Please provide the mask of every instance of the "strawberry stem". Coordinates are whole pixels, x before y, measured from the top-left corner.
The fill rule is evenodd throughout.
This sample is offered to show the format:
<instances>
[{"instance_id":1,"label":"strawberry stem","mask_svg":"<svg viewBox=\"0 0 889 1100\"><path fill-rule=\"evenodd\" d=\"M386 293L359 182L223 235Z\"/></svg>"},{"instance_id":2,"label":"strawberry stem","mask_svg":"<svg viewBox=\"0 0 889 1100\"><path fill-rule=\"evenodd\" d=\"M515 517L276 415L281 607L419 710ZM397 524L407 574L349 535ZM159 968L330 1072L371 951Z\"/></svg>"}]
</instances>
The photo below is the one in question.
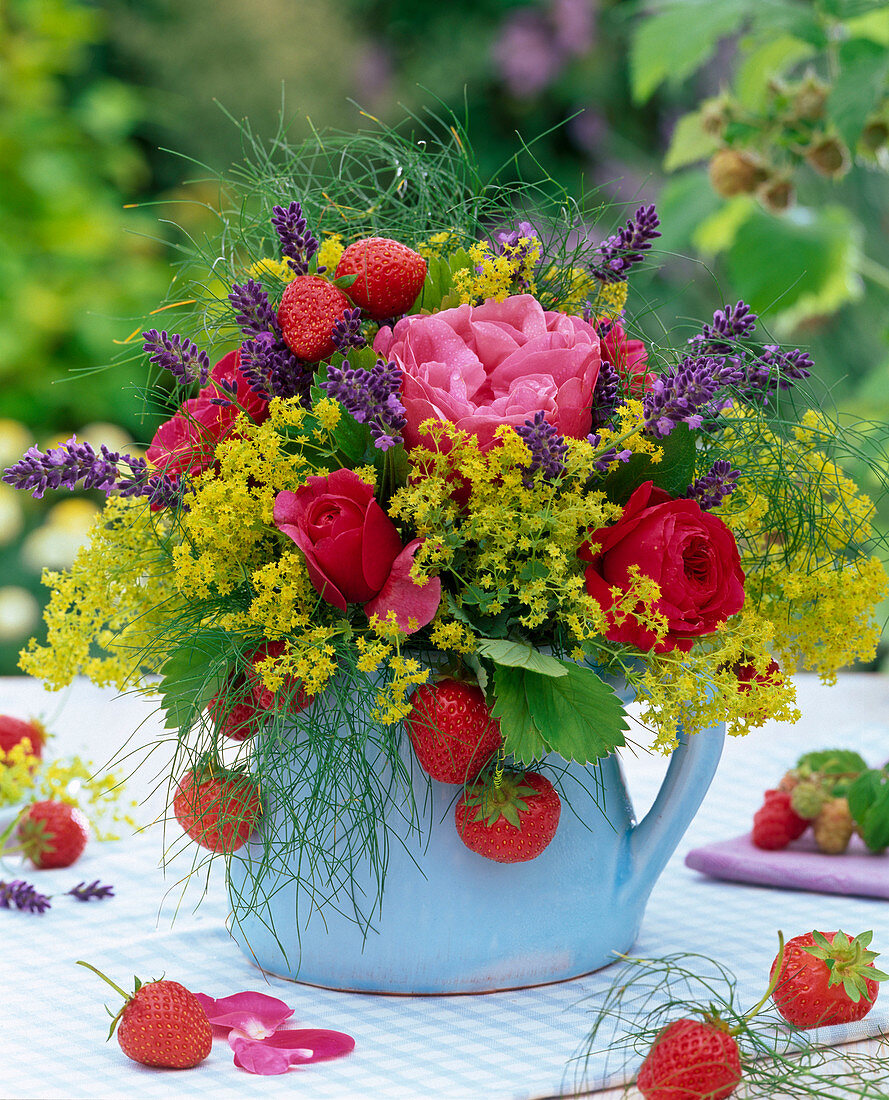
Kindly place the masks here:
<instances>
[{"instance_id":1,"label":"strawberry stem","mask_svg":"<svg viewBox=\"0 0 889 1100\"><path fill-rule=\"evenodd\" d=\"M131 995L127 993L103 973L90 964L82 960L78 960L76 965L81 965L91 970L100 977L123 997L127 1001L131 1000Z\"/></svg>"},{"instance_id":2,"label":"strawberry stem","mask_svg":"<svg viewBox=\"0 0 889 1100\"><path fill-rule=\"evenodd\" d=\"M741 1031L744 1025L760 1011L772 995L779 981L782 969L785 946L783 932L778 930L779 949L771 979L764 995L742 1018L742 1024L729 1033L735 1035Z\"/></svg>"}]
</instances>

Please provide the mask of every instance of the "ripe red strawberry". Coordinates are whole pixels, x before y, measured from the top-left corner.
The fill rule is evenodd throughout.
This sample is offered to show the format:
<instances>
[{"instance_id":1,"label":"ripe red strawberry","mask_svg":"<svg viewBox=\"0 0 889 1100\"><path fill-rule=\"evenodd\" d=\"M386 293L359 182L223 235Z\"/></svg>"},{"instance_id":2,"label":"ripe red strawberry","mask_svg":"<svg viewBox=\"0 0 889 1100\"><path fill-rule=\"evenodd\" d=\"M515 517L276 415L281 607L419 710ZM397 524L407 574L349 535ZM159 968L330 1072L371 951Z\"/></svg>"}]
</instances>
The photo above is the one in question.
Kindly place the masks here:
<instances>
[{"instance_id":1,"label":"ripe red strawberry","mask_svg":"<svg viewBox=\"0 0 889 1100\"><path fill-rule=\"evenodd\" d=\"M489 859L503 863L524 862L538 857L552 840L557 828L562 804L551 783L539 773L529 772L504 772L497 787L491 780L478 783L463 794L456 804L455 818L458 835L471 850Z\"/></svg>"},{"instance_id":2,"label":"ripe red strawberry","mask_svg":"<svg viewBox=\"0 0 889 1100\"><path fill-rule=\"evenodd\" d=\"M90 964L79 962L97 974L125 998L125 1004L112 1021L109 1037L117 1029L118 1042L124 1054L137 1063L156 1068L186 1069L195 1067L209 1055L212 1045L212 1028L205 1012L196 996L178 982L163 980L143 984L136 977L134 994L130 995Z\"/></svg>"},{"instance_id":3,"label":"ripe red strawberry","mask_svg":"<svg viewBox=\"0 0 889 1100\"><path fill-rule=\"evenodd\" d=\"M223 771L217 768L206 768L198 771L190 769L180 780L173 802L174 815L185 832L200 845L212 851L229 854L243 846L254 829L262 811L259 788L249 776L242 772Z\"/></svg>"},{"instance_id":4,"label":"ripe red strawberry","mask_svg":"<svg viewBox=\"0 0 889 1100\"><path fill-rule=\"evenodd\" d=\"M375 237L358 240L345 249L334 272L337 279L354 277L354 281L345 288L352 299L370 319L379 321L405 313L413 304L423 288L427 272L427 264L421 255L399 241Z\"/></svg>"},{"instance_id":5,"label":"ripe red strawberry","mask_svg":"<svg viewBox=\"0 0 889 1100\"><path fill-rule=\"evenodd\" d=\"M284 641L269 641L261 644L253 653L248 656L246 673L256 705L263 711L274 709L276 705L286 706L290 713L299 713L313 700L298 680L292 677L286 677L281 687L275 692L266 687L260 676L257 665L270 657L276 658L281 656L287 647Z\"/></svg>"},{"instance_id":6,"label":"ripe red strawberry","mask_svg":"<svg viewBox=\"0 0 889 1100\"><path fill-rule=\"evenodd\" d=\"M18 822L17 834L21 849L37 868L44 869L68 867L80 857L88 841L90 829L88 819L79 809L61 801L48 800L34 803L24 811Z\"/></svg>"},{"instance_id":7,"label":"ripe red strawberry","mask_svg":"<svg viewBox=\"0 0 889 1100\"><path fill-rule=\"evenodd\" d=\"M433 779L448 783L462 784L475 779L502 743L499 721L492 717L482 692L477 685L450 680L420 686L409 699L413 709L405 724L412 746L421 766Z\"/></svg>"},{"instance_id":8,"label":"ripe red strawberry","mask_svg":"<svg viewBox=\"0 0 889 1100\"><path fill-rule=\"evenodd\" d=\"M765 791L765 800L763 805L753 816L752 844L762 849L769 850L782 849L805 832L809 822L795 813L792 806L790 792L782 789L774 789Z\"/></svg>"},{"instance_id":9,"label":"ripe red strawberry","mask_svg":"<svg viewBox=\"0 0 889 1100\"><path fill-rule=\"evenodd\" d=\"M208 705L207 710L219 733L236 741L242 741L256 732L262 717L262 709L255 700L246 676L236 674L230 676L225 689L213 697Z\"/></svg>"},{"instance_id":10,"label":"ripe red strawberry","mask_svg":"<svg viewBox=\"0 0 889 1100\"><path fill-rule=\"evenodd\" d=\"M659 1033L643 1063L637 1079L637 1087L646 1100L723 1100L734 1092L741 1079L740 1055L736 1040L721 1023L684 1018L672 1022Z\"/></svg>"},{"instance_id":11,"label":"ripe red strawberry","mask_svg":"<svg viewBox=\"0 0 889 1100\"><path fill-rule=\"evenodd\" d=\"M352 309L352 303L343 291L322 277L306 275L295 277L284 290L277 317L285 341L295 356L311 364L328 357L337 349L332 337L335 323L342 318L346 310Z\"/></svg>"},{"instance_id":12,"label":"ripe red strawberry","mask_svg":"<svg viewBox=\"0 0 889 1100\"><path fill-rule=\"evenodd\" d=\"M26 721L7 715L0 715L0 751L7 753L26 738L30 741L30 754L41 759L43 747L46 739L46 731L42 724L35 719Z\"/></svg>"},{"instance_id":13,"label":"ripe red strawberry","mask_svg":"<svg viewBox=\"0 0 889 1100\"><path fill-rule=\"evenodd\" d=\"M869 1012L877 998L880 982L889 976L872 966L877 953L868 950L873 932L862 933L851 940L841 932L824 934L814 931L789 939L784 947L783 957L779 955L773 962L769 975L773 977L780 958L781 967L772 997L779 1012L789 1023L805 1029L860 1020Z\"/></svg>"}]
</instances>

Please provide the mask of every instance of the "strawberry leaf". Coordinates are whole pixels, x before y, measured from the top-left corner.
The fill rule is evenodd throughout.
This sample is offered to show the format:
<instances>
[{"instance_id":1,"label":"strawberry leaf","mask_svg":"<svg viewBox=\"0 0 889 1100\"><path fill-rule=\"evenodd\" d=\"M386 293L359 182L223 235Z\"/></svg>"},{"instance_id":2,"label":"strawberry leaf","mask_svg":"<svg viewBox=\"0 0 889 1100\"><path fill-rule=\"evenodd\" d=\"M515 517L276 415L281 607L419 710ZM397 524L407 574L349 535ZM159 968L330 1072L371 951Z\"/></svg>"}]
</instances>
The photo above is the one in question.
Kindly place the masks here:
<instances>
[{"instance_id":1,"label":"strawberry leaf","mask_svg":"<svg viewBox=\"0 0 889 1100\"><path fill-rule=\"evenodd\" d=\"M531 717L550 750L578 763L592 763L625 745L624 731L628 728L624 707L615 692L591 668L566 661L559 661L567 674L560 679L525 670L525 689Z\"/></svg>"},{"instance_id":2,"label":"strawberry leaf","mask_svg":"<svg viewBox=\"0 0 889 1100\"><path fill-rule=\"evenodd\" d=\"M161 669L162 679L158 687L166 717L165 728L176 730L189 728L216 694L220 691L228 673L231 642L227 635L220 631L207 631L188 640L173 650Z\"/></svg>"},{"instance_id":3,"label":"strawberry leaf","mask_svg":"<svg viewBox=\"0 0 889 1100\"><path fill-rule=\"evenodd\" d=\"M852 817L865 844L871 851L879 853L889 846L889 779L883 772L867 769L849 787L846 795Z\"/></svg>"},{"instance_id":4,"label":"strawberry leaf","mask_svg":"<svg viewBox=\"0 0 889 1100\"><path fill-rule=\"evenodd\" d=\"M504 751L527 766L545 756L548 747L530 713L525 688L525 670L495 663L494 670L494 683L495 703L491 712L500 722Z\"/></svg>"},{"instance_id":5,"label":"strawberry leaf","mask_svg":"<svg viewBox=\"0 0 889 1100\"><path fill-rule=\"evenodd\" d=\"M478 652L493 661L495 664L527 669L545 676L562 677L567 674L561 662L555 658L539 651L528 645L501 639L481 639L478 644Z\"/></svg>"}]
</instances>

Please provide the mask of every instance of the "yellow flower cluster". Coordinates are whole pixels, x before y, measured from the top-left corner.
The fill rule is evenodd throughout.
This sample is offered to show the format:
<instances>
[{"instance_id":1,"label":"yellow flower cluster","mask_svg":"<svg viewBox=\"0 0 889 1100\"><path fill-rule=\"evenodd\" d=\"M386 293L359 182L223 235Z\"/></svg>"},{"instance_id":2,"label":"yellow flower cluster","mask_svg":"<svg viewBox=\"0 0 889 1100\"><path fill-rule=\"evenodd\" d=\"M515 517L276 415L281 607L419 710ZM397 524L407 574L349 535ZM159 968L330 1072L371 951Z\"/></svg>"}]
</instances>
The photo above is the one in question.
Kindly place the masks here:
<instances>
[{"instance_id":1,"label":"yellow flower cluster","mask_svg":"<svg viewBox=\"0 0 889 1100\"><path fill-rule=\"evenodd\" d=\"M287 261L270 258L262 258L252 264L248 270L248 276L259 281L269 277L284 283L288 283L296 277L296 273Z\"/></svg>"},{"instance_id":2,"label":"yellow flower cluster","mask_svg":"<svg viewBox=\"0 0 889 1100\"><path fill-rule=\"evenodd\" d=\"M26 737L6 751L0 748L0 806L13 805L30 796L35 786L35 772L41 760L31 752L31 740Z\"/></svg>"},{"instance_id":3,"label":"yellow flower cluster","mask_svg":"<svg viewBox=\"0 0 889 1100\"><path fill-rule=\"evenodd\" d=\"M594 276L588 268L572 266L563 268L549 267L545 280L558 288L558 303L556 308L565 313L579 315L588 307L594 317L617 320L625 308L628 295L628 283L624 281L612 283L604 283Z\"/></svg>"},{"instance_id":4,"label":"yellow flower cluster","mask_svg":"<svg viewBox=\"0 0 889 1100\"><path fill-rule=\"evenodd\" d=\"M476 304L489 299L501 302L518 288L527 293L535 293L534 271L540 256L540 241L535 237L521 237L515 245L504 245L501 253L496 253L488 242L479 242L471 245L468 251L472 261L472 266L457 270L453 276L454 289L461 303Z\"/></svg>"},{"instance_id":5,"label":"yellow flower cluster","mask_svg":"<svg viewBox=\"0 0 889 1100\"><path fill-rule=\"evenodd\" d=\"M332 274L345 250L342 234L327 234L322 238L316 255L318 266L326 268L328 272Z\"/></svg>"}]
</instances>

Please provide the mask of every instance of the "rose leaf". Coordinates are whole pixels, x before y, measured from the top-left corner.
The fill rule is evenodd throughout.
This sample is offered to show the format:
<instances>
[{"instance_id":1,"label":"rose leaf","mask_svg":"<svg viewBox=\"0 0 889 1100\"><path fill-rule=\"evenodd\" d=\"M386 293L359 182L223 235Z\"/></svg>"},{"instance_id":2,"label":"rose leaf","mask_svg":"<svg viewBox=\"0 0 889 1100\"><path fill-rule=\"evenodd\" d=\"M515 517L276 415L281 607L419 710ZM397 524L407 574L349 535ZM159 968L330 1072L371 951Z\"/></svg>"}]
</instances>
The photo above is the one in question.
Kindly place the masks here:
<instances>
[{"instance_id":1,"label":"rose leaf","mask_svg":"<svg viewBox=\"0 0 889 1100\"><path fill-rule=\"evenodd\" d=\"M560 661L567 673L563 678L546 677L530 671L525 671L525 689L531 716L550 749L567 760L590 763L610 754L614 749L625 745L624 733L628 727L625 709L617 695L592 669L566 661Z\"/></svg>"},{"instance_id":2,"label":"rose leaf","mask_svg":"<svg viewBox=\"0 0 889 1100\"><path fill-rule=\"evenodd\" d=\"M543 653L529 645L502 639L481 639L478 644L479 653L499 665L527 669L545 676L564 677L567 673L561 662L555 658Z\"/></svg>"}]
</instances>

